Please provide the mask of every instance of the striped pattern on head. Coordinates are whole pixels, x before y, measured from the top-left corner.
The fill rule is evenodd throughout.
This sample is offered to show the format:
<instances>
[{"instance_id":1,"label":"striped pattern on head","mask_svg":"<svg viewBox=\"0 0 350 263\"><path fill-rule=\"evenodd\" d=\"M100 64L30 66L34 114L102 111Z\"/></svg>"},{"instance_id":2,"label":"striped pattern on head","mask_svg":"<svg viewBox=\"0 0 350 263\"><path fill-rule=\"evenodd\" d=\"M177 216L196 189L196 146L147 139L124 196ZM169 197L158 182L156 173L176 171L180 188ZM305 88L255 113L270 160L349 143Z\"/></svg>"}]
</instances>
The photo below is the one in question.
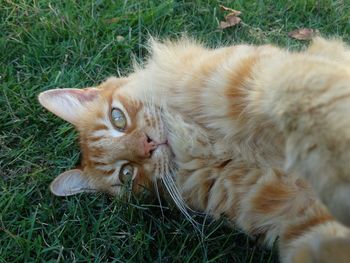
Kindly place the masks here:
<instances>
[{"instance_id":1,"label":"striped pattern on head","mask_svg":"<svg viewBox=\"0 0 350 263\"><path fill-rule=\"evenodd\" d=\"M64 196L71 195L82 192L101 191L116 195L121 194L123 189L132 189L135 193L145 188L149 189L156 179L160 179L165 170L169 170L169 157L171 153L167 144L165 128L158 108L152 105L145 105L141 102L130 98L123 90L123 86L128 83L128 79L111 77L96 88L74 89L58 89L46 91L39 95L39 102L51 112L74 125L79 132L82 155L81 168L67 171L59 175L51 184L51 190L55 195Z\"/></svg>"}]
</instances>

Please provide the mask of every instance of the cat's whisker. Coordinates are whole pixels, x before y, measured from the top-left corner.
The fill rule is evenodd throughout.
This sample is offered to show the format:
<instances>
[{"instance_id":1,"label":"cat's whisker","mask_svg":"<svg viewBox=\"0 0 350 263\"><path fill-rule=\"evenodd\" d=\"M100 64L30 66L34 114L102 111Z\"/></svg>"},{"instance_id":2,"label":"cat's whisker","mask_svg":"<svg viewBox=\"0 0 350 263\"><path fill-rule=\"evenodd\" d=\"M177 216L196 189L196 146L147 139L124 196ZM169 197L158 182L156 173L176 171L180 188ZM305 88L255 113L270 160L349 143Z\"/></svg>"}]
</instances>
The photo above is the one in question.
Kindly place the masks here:
<instances>
[{"instance_id":1,"label":"cat's whisker","mask_svg":"<svg viewBox=\"0 0 350 263\"><path fill-rule=\"evenodd\" d=\"M175 181L174 182L173 177L175 173L170 169L168 165L164 166L165 163L169 164L169 161L165 157L162 162L164 170L164 175L162 178L163 183L173 201L178 208L188 221L192 224L195 229L199 231L198 222L197 223L189 213L189 211L194 212L193 210L186 205L178 189L177 189Z\"/></svg>"}]
</instances>

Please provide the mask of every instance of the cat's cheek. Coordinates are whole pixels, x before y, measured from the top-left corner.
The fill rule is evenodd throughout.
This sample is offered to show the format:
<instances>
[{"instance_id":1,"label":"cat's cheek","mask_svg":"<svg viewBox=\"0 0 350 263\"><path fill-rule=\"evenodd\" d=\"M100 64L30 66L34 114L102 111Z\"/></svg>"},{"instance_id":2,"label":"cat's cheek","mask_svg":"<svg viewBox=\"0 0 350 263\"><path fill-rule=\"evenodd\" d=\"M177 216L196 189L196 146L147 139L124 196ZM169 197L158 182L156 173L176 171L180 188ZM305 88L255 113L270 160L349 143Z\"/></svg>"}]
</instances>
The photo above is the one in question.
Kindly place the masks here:
<instances>
[{"instance_id":1,"label":"cat's cheek","mask_svg":"<svg viewBox=\"0 0 350 263\"><path fill-rule=\"evenodd\" d=\"M155 169L155 165L151 160L151 159L149 160L143 164L142 169L140 172L140 176L144 176L142 177L149 176L151 174L153 174Z\"/></svg>"}]
</instances>

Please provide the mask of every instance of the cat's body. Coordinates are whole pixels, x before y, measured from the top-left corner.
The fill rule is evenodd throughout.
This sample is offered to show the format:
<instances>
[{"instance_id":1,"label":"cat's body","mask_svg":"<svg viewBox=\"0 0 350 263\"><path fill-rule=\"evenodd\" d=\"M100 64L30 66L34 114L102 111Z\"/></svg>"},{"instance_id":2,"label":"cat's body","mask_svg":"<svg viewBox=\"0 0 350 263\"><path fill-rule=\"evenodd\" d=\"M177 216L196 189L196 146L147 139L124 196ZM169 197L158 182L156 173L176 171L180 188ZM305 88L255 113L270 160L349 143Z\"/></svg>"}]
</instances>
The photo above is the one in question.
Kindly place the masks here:
<instances>
[{"instance_id":1,"label":"cat's body","mask_svg":"<svg viewBox=\"0 0 350 263\"><path fill-rule=\"evenodd\" d=\"M73 170L58 177L52 184L51 190L58 195L67 195L94 189L119 194L123 176L131 176L135 191L141 189L140 185L150 187L159 180L163 181L167 191L181 209L185 210L184 202L195 210L206 212L215 218L224 215L233 221L250 235L261 235L269 246L279 237L281 260L285 262L319 262L337 257L338 262L345 262L350 255L350 231L333 218L318 198L322 199L336 217L346 223L350 224L349 193L350 171L349 167L350 153L347 149L349 144L350 108L348 101L350 93L350 53L341 42L318 39L306 52L292 53L270 46L235 46L211 50L187 40L174 43L161 44L156 42L152 44L152 56L146 65L125 79L112 78L100 85L100 89L48 91L39 97L42 104L50 110L76 126L80 132L84 157L83 170Z\"/></svg>"}]
</instances>

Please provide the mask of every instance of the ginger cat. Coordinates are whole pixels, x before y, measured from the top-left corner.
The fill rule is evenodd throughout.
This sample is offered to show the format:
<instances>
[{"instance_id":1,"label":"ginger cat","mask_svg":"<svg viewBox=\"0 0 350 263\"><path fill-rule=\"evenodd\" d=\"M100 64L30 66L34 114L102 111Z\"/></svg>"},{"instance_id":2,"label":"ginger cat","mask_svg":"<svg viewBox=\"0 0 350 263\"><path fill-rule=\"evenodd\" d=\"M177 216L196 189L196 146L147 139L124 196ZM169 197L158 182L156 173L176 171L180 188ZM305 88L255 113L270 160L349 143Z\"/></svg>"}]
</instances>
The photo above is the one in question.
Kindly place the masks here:
<instances>
[{"instance_id":1,"label":"ginger cat","mask_svg":"<svg viewBox=\"0 0 350 263\"><path fill-rule=\"evenodd\" d=\"M211 49L186 39L175 42L167 41L163 43L152 41L150 57L143 67L136 68L134 73L126 78L110 78L96 88L76 89L57 89L44 92L39 95L39 101L44 107L75 126L79 132L83 156L82 169L75 169L62 173L51 183L51 190L55 195L64 196L85 192L102 191L121 197L125 185L130 183L134 192L160 187L157 183L161 183L183 213L189 217L188 208L207 213L215 218L224 215L250 235L261 235L269 247L278 238L279 250L281 262L350 262L350 230L339 222L350 225L350 102L350 50L342 41L317 38L307 50L300 52L291 52L271 46L259 46L241 45Z\"/></svg>"}]
</instances>

